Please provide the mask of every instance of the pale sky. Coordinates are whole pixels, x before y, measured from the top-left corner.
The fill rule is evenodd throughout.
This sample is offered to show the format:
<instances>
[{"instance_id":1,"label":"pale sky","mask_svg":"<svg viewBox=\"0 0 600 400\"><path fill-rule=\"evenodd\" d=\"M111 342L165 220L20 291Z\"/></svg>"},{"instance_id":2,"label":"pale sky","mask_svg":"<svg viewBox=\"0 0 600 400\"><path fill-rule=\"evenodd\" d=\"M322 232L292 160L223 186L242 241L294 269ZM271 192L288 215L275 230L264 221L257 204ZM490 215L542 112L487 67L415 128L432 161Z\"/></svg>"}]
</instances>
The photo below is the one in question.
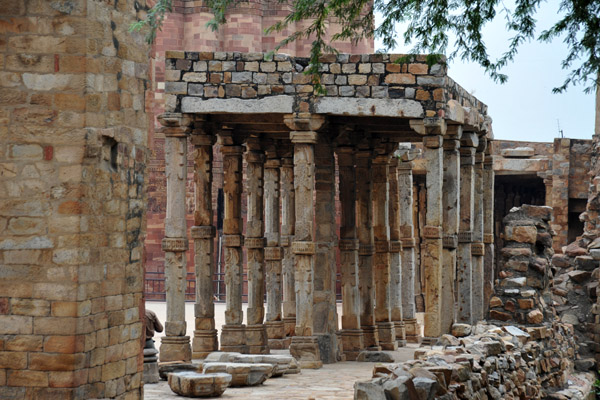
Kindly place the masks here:
<instances>
[{"instance_id":1,"label":"pale sky","mask_svg":"<svg viewBox=\"0 0 600 400\"><path fill-rule=\"evenodd\" d=\"M561 69L561 62L567 54L567 46L559 39L550 44L533 41L522 45L514 62L502 71L509 76L506 84L497 84L484 74L483 69L475 64L467 64L455 59L449 66L449 76L487 105L489 114L493 120L493 130L496 139L551 142L554 138L559 137L558 124L565 137L591 139L594 129L595 97L593 93L585 94L582 86L571 86L564 94L552 94L552 88L561 85L569 72ZM509 37L506 31L503 16L499 15L484 31L484 40L491 54L498 55L508 48L507 40ZM557 19L557 6L544 3L537 15L538 25L538 32L551 26ZM402 53L410 50L410 46L398 46L393 53ZM382 48L381 41L375 40L375 50Z\"/></svg>"}]
</instances>

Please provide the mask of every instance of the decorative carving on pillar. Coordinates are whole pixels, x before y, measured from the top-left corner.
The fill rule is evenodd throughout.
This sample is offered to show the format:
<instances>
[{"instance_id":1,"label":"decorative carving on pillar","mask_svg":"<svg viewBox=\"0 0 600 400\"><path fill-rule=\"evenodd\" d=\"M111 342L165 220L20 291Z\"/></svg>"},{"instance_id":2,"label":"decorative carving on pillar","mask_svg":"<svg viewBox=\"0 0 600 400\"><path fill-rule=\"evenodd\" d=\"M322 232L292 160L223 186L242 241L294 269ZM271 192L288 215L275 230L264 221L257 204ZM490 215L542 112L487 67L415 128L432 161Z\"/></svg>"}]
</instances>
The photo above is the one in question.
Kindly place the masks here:
<instances>
[{"instance_id":1,"label":"decorative carving on pillar","mask_svg":"<svg viewBox=\"0 0 600 400\"><path fill-rule=\"evenodd\" d=\"M360 320L365 349L374 350L381 350L377 328L375 323L374 306L375 295L374 290L373 262L374 246L374 234L372 222L373 218L372 175L371 161L372 151L366 138L360 145L355 157L356 169L357 228L359 243L359 271L360 315Z\"/></svg>"},{"instance_id":2,"label":"decorative carving on pillar","mask_svg":"<svg viewBox=\"0 0 600 400\"><path fill-rule=\"evenodd\" d=\"M195 327L192 345L192 358L203 358L211 352L218 350L217 330L215 328L213 295L214 251L214 239L216 230L213 224L212 193L212 183L213 177L212 172L213 148L216 138L210 134L209 128L197 120L191 140L195 147L194 166L195 201L194 224L191 229L191 235L194 242L194 257L196 285L196 296L194 308L195 320Z\"/></svg>"},{"instance_id":3,"label":"decorative carving on pillar","mask_svg":"<svg viewBox=\"0 0 600 400\"><path fill-rule=\"evenodd\" d=\"M493 283L494 279L494 197L494 180L493 159L491 146L493 146L491 141L486 148L486 156L484 162L483 191L484 213L484 234L483 236L485 248L484 261L484 311L489 309L489 301L494 291Z\"/></svg>"},{"instance_id":4,"label":"decorative carving on pillar","mask_svg":"<svg viewBox=\"0 0 600 400\"><path fill-rule=\"evenodd\" d=\"M472 302L473 324L484 318L484 246L483 242L484 226L484 200L483 196L484 184L484 169L485 151L487 144L487 140L484 136L480 136L478 145L476 150L474 171L475 169L474 184L474 214L473 223L474 241L471 247L471 254L473 258L472 291Z\"/></svg>"},{"instance_id":5,"label":"decorative carving on pillar","mask_svg":"<svg viewBox=\"0 0 600 400\"><path fill-rule=\"evenodd\" d=\"M403 250L401 254L402 261L402 279L401 283L402 313L402 319L405 325L406 341L412 343L418 343L420 340L420 326L417 324L414 286L415 282L415 245L413 219L413 176L412 172L413 166L412 160L417 157L418 154L410 143L401 143L397 152L398 162L397 168L399 199L400 203L399 210L399 232Z\"/></svg>"},{"instance_id":6,"label":"decorative carving on pillar","mask_svg":"<svg viewBox=\"0 0 600 400\"><path fill-rule=\"evenodd\" d=\"M443 220L442 203L443 181L443 136L446 126L443 121L439 121L435 124L430 124L424 119L425 135L423 140L427 172L426 178L427 194L427 201L422 258L425 267L425 301L424 332L423 342L432 343L443 333L441 313L447 311L442 309L442 269L443 265L442 244L442 226Z\"/></svg>"},{"instance_id":7,"label":"decorative carving on pillar","mask_svg":"<svg viewBox=\"0 0 600 400\"><path fill-rule=\"evenodd\" d=\"M162 242L162 247L165 254L165 281L167 308L167 318L165 324L165 336L161 339L160 358L161 362L179 360L191 361L190 337L186 335L185 306L186 269L186 252L188 245L186 226L186 210L185 205L187 170L187 135L190 131L191 119L185 115L173 113L164 113L157 118L163 127L159 130L165 135L165 152L167 187L167 205L165 225L165 237Z\"/></svg>"},{"instance_id":8,"label":"decorative carving on pillar","mask_svg":"<svg viewBox=\"0 0 600 400\"><path fill-rule=\"evenodd\" d=\"M373 179L373 214L375 247L374 266L375 293L376 297L375 317L379 338L379 344L383 350L397 350L395 327L391 321L390 306L390 274L389 231L389 164L390 156L386 153L384 148L379 148L379 155L374 158L372 163Z\"/></svg>"},{"instance_id":9,"label":"decorative carving on pillar","mask_svg":"<svg viewBox=\"0 0 600 400\"><path fill-rule=\"evenodd\" d=\"M233 132L223 129L219 133L219 139L222 145L224 182L224 216L223 229L224 239L226 300L225 323L221 330L221 350L247 353L245 327L242 323L243 319L242 308L242 278L243 268L242 245L243 241L242 234L242 216L241 212L242 190L242 158L243 148L233 139Z\"/></svg>"},{"instance_id":10,"label":"decorative carving on pillar","mask_svg":"<svg viewBox=\"0 0 600 400\"><path fill-rule=\"evenodd\" d=\"M317 337L314 334L314 323L313 314L314 292L315 241L314 224L315 211L314 206L315 182L315 154L314 147L318 137L317 130L321 128L325 121L322 116L307 114L294 114L284 118L284 122L291 129L290 137L294 147L294 179L295 201L295 235L292 250L294 254L295 269L296 319L295 334L290 345L290 353L299 360L301 367L308 368L320 368L322 364Z\"/></svg>"},{"instance_id":11,"label":"decorative carving on pillar","mask_svg":"<svg viewBox=\"0 0 600 400\"><path fill-rule=\"evenodd\" d=\"M246 171L247 218L246 227L246 233L244 241L247 257L248 285L248 300L246 334L246 344L250 354L269 354L267 331L264 322L265 273L264 249L265 245L264 230L264 198L263 194L264 172L264 163L265 157L258 137L253 137L246 138L246 150L245 157L247 166Z\"/></svg>"},{"instance_id":12,"label":"decorative carving on pillar","mask_svg":"<svg viewBox=\"0 0 600 400\"><path fill-rule=\"evenodd\" d=\"M472 321L472 269L471 244L473 241L473 220L474 198L474 162L475 150L478 145L478 138L476 134L471 132L464 132L461 139L460 156L460 215L458 241L457 256L457 298L456 321L462 323L466 323L470 324L477 321Z\"/></svg>"},{"instance_id":13,"label":"decorative carving on pillar","mask_svg":"<svg viewBox=\"0 0 600 400\"><path fill-rule=\"evenodd\" d=\"M355 186L356 178L354 154L354 149L350 146L342 146L337 148L339 175L339 193L341 208L340 239L339 243L342 295L342 330L341 334L344 353L348 361L356 360L359 353L364 347L363 335L360 326L360 298L358 288L358 254L359 244L356 229L356 193Z\"/></svg>"},{"instance_id":14,"label":"decorative carving on pillar","mask_svg":"<svg viewBox=\"0 0 600 400\"><path fill-rule=\"evenodd\" d=\"M286 338L294 337L296 318L295 278L294 273L294 256L291 250L291 244L294 236L295 214L294 170L293 159L293 148L284 146L281 150L281 171L280 176L281 198L281 232L280 241L283 252L282 266L283 284L283 319Z\"/></svg>"},{"instance_id":15,"label":"decorative carving on pillar","mask_svg":"<svg viewBox=\"0 0 600 400\"><path fill-rule=\"evenodd\" d=\"M462 126L458 125L448 126L447 135L444 139L443 146L444 150L443 154L444 160L443 193L442 197L443 207L443 258L441 308L448 312L442 312L441 319L442 333L449 333L454 319L454 312L450 312L455 309L455 274L457 262L456 249L458 245L457 235L459 228L459 199L460 183L459 140L462 134Z\"/></svg>"},{"instance_id":16,"label":"decorative carving on pillar","mask_svg":"<svg viewBox=\"0 0 600 400\"><path fill-rule=\"evenodd\" d=\"M282 260L283 252L280 246L280 173L281 163L274 143L270 143L266 150L267 158L264 167L265 226L266 247L265 252L266 276L267 304L266 323L269 349L283 349L289 347L290 339L286 339L282 312Z\"/></svg>"}]
</instances>

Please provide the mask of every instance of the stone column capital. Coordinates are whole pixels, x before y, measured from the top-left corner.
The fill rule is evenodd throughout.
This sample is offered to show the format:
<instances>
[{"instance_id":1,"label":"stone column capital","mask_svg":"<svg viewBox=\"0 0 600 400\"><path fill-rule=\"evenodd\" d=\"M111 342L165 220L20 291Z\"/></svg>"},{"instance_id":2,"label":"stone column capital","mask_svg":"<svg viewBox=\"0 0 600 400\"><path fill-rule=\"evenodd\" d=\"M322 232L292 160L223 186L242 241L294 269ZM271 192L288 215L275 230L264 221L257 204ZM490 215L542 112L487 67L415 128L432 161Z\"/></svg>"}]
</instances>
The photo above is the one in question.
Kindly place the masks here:
<instances>
[{"instance_id":1,"label":"stone column capital","mask_svg":"<svg viewBox=\"0 0 600 400\"><path fill-rule=\"evenodd\" d=\"M444 142L443 136L439 135L428 135L423 137L423 145L427 148L433 149L437 149L443 146L443 142Z\"/></svg>"},{"instance_id":2,"label":"stone column capital","mask_svg":"<svg viewBox=\"0 0 600 400\"><path fill-rule=\"evenodd\" d=\"M297 144L316 144L318 140L318 133L315 131L290 131L290 139L292 143Z\"/></svg>"},{"instance_id":3,"label":"stone column capital","mask_svg":"<svg viewBox=\"0 0 600 400\"><path fill-rule=\"evenodd\" d=\"M460 147L460 141L452 137L448 138L444 138L443 146L444 150L445 151L452 152L458 150Z\"/></svg>"},{"instance_id":4,"label":"stone column capital","mask_svg":"<svg viewBox=\"0 0 600 400\"><path fill-rule=\"evenodd\" d=\"M242 146L232 145L226 145L221 147L221 151L225 156L232 155L230 156L241 155L243 152L243 148Z\"/></svg>"},{"instance_id":5,"label":"stone column capital","mask_svg":"<svg viewBox=\"0 0 600 400\"><path fill-rule=\"evenodd\" d=\"M414 130L421 135L442 135L446 134L447 128L446 122L443 118L435 117L427 118L411 120L409 122L410 127Z\"/></svg>"},{"instance_id":6,"label":"stone column capital","mask_svg":"<svg viewBox=\"0 0 600 400\"><path fill-rule=\"evenodd\" d=\"M461 147L470 147L477 148L479 144L479 138L475 132L469 132L471 131L467 132L463 132L463 134L460 141Z\"/></svg>"},{"instance_id":7,"label":"stone column capital","mask_svg":"<svg viewBox=\"0 0 600 400\"><path fill-rule=\"evenodd\" d=\"M325 116L317 114L305 113L297 113L284 116L284 122L288 128L292 131L317 131L323 127L326 122Z\"/></svg>"},{"instance_id":8,"label":"stone column capital","mask_svg":"<svg viewBox=\"0 0 600 400\"><path fill-rule=\"evenodd\" d=\"M275 158L267 158L266 162L265 160L264 168L267 169L277 169L281 167L282 165L282 160Z\"/></svg>"},{"instance_id":9,"label":"stone column capital","mask_svg":"<svg viewBox=\"0 0 600 400\"><path fill-rule=\"evenodd\" d=\"M191 143L195 145L196 146L211 146L215 144L216 142L216 137L212 135L204 133L199 134L195 132L190 136L191 142Z\"/></svg>"},{"instance_id":10,"label":"stone column capital","mask_svg":"<svg viewBox=\"0 0 600 400\"><path fill-rule=\"evenodd\" d=\"M445 136L450 137L448 138L460 140L461 137L463 132L463 126L461 125L448 125L447 128Z\"/></svg>"}]
</instances>

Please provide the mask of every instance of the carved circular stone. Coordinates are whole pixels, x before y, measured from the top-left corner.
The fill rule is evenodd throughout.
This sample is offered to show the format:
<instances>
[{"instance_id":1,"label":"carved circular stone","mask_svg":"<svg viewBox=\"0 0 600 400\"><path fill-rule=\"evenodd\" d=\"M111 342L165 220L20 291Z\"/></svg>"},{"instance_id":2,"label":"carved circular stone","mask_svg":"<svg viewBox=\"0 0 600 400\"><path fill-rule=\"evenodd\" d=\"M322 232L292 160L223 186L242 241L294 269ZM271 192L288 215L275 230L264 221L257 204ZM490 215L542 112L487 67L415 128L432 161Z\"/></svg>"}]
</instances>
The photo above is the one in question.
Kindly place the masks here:
<instances>
[{"instance_id":1,"label":"carved circular stone","mask_svg":"<svg viewBox=\"0 0 600 400\"><path fill-rule=\"evenodd\" d=\"M182 372L168 373L168 383L173 392L181 396L194 397L216 397L222 395L231 382L232 378L231 374L221 373L203 374L187 371Z\"/></svg>"}]
</instances>

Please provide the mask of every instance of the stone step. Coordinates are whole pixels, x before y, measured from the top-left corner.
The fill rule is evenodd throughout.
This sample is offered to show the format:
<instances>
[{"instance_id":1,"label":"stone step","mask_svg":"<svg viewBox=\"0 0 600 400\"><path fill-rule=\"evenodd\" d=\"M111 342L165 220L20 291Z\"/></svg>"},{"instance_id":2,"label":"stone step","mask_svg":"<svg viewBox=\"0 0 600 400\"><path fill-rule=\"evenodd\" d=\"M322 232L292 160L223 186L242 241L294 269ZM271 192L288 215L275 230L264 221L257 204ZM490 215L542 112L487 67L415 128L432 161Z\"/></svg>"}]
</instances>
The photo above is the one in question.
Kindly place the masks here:
<instances>
[{"instance_id":1,"label":"stone step","mask_svg":"<svg viewBox=\"0 0 600 400\"><path fill-rule=\"evenodd\" d=\"M220 397L232 381L232 375L225 373L213 373L207 374L189 371L181 371L168 373L168 382L172 391L179 395L189 397Z\"/></svg>"}]
</instances>

